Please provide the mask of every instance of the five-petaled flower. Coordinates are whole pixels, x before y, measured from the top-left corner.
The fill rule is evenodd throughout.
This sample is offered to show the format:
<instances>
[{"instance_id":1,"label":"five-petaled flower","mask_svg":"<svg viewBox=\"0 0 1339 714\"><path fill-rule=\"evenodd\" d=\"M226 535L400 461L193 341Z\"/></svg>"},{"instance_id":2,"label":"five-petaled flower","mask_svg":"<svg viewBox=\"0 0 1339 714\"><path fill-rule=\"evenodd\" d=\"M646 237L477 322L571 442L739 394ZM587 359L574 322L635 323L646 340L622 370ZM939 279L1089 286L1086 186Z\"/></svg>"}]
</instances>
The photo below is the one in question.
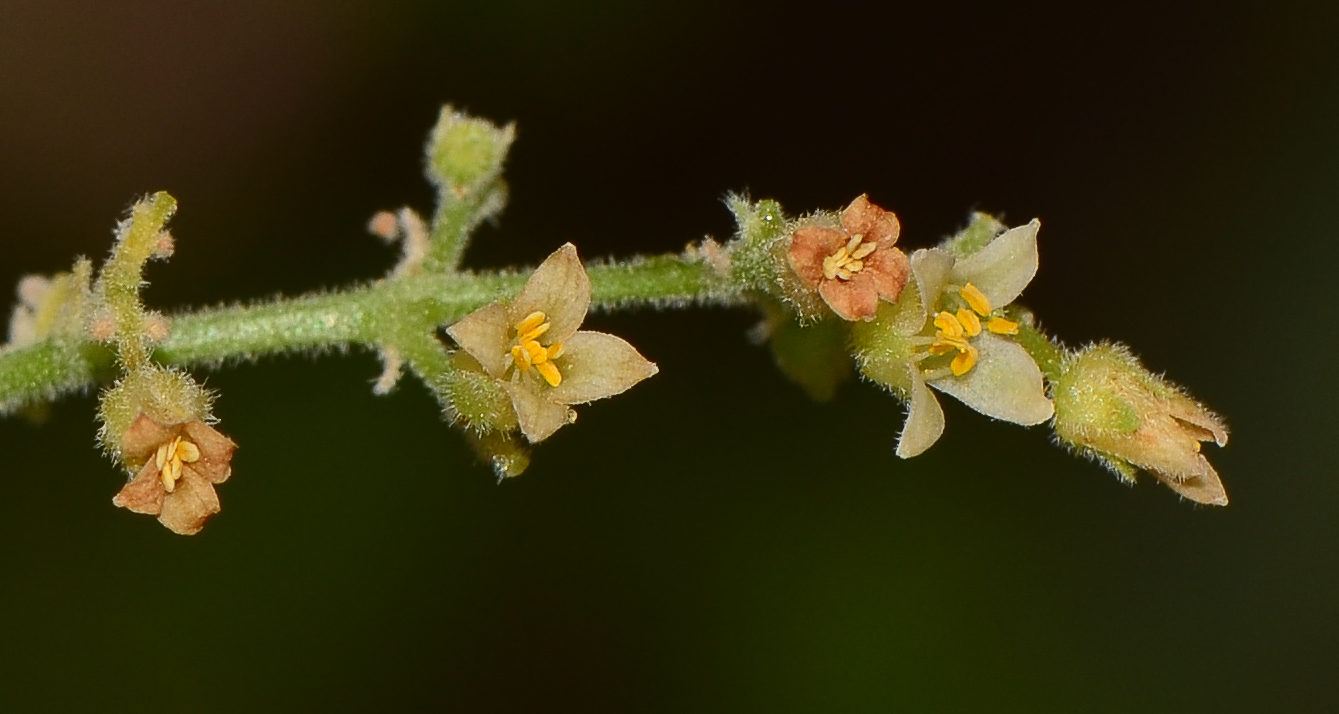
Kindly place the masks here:
<instances>
[{"instance_id":1,"label":"five-petaled flower","mask_svg":"<svg viewBox=\"0 0 1339 714\"><path fill-rule=\"evenodd\" d=\"M906 394L910 407L896 452L905 459L922 453L938 440L944 429L944 414L929 386L951 395L982 414L1023 425L1034 425L1050 419L1054 411L1037 364L1027 351L1011 338L1020 326L1002 315L1000 309L1014 301L1037 271L1036 235L1039 221L1005 231L980 250L960 259L944 249L924 249L914 252L910 260L916 289L880 313L879 320L865 329L891 332L892 357L863 355L865 374Z\"/></svg>"},{"instance_id":2,"label":"five-petaled flower","mask_svg":"<svg viewBox=\"0 0 1339 714\"><path fill-rule=\"evenodd\" d=\"M907 282L910 268L906 255L894 246L899 234L900 226L895 215L876 206L861 194L841 214L840 229L816 225L803 227L794 231L788 254L790 265L810 289L815 289L831 309L845 321L872 320L881 300L896 301Z\"/></svg>"},{"instance_id":3,"label":"five-petaled flower","mask_svg":"<svg viewBox=\"0 0 1339 714\"><path fill-rule=\"evenodd\" d=\"M214 485L227 480L231 473L231 460L236 446L230 439L199 419L177 424L162 424L142 413L131 425L122 438L122 452L128 464L142 464L135 475L112 500L114 504L138 513L156 515L162 524L178 534L191 535L199 531L208 517L221 509Z\"/></svg>"},{"instance_id":4,"label":"five-petaled flower","mask_svg":"<svg viewBox=\"0 0 1339 714\"><path fill-rule=\"evenodd\" d=\"M514 407L521 431L530 442L540 442L576 417L569 405L584 403L620 393L659 370L623 339L599 332L577 331L587 312L590 300L590 282L573 246L569 242L550 255L536 270L514 300L494 302L461 319L446 330L456 343L505 389Z\"/></svg>"}]
</instances>

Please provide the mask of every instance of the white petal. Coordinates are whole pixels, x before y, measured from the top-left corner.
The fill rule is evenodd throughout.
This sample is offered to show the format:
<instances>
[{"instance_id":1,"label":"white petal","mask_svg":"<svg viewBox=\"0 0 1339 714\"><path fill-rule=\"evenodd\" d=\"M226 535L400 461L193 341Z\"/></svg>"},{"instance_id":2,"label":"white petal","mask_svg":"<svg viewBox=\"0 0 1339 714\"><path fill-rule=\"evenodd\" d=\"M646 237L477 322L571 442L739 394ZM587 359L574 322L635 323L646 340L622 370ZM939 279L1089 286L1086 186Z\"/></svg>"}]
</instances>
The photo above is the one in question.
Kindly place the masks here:
<instances>
[{"instance_id":1,"label":"white petal","mask_svg":"<svg viewBox=\"0 0 1339 714\"><path fill-rule=\"evenodd\" d=\"M976 365L966 374L960 377L944 377L929 382L931 386L958 399L976 411L991 417L1023 425L1034 425L1050 419L1054 411L1051 401L1046 397L1042 374L1032 357L1019 345L1011 340L989 333L984 333L973 340L980 353Z\"/></svg>"},{"instance_id":2,"label":"white petal","mask_svg":"<svg viewBox=\"0 0 1339 714\"><path fill-rule=\"evenodd\" d=\"M560 428L573 420L573 413L567 406L550 401L540 394L536 385L523 380L519 383L507 382L502 384L510 396L517 415L521 431L530 443L537 443L549 437Z\"/></svg>"},{"instance_id":3,"label":"white petal","mask_svg":"<svg viewBox=\"0 0 1339 714\"><path fill-rule=\"evenodd\" d=\"M947 252L939 249L919 249L910 256L912 272L922 300L922 311L921 320L922 324L934 306L948 281L950 272L954 266L954 257ZM917 330L922 325L916 325Z\"/></svg>"},{"instance_id":4,"label":"white petal","mask_svg":"<svg viewBox=\"0 0 1339 714\"><path fill-rule=\"evenodd\" d=\"M935 443L942 434L945 426L944 414L936 398L926 385L918 369L913 365L909 365L911 386L910 391L910 408L896 450L897 455L902 458L911 458L922 453Z\"/></svg>"},{"instance_id":5,"label":"white petal","mask_svg":"<svg viewBox=\"0 0 1339 714\"><path fill-rule=\"evenodd\" d=\"M491 376L500 378L510 362L508 331L510 327L507 308L502 303L492 303L466 316L447 328L447 333L467 353L476 359Z\"/></svg>"},{"instance_id":6,"label":"white petal","mask_svg":"<svg viewBox=\"0 0 1339 714\"><path fill-rule=\"evenodd\" d=\"M559 385L548 390L546 397L552 401L564 404L579 404L621 393L640 381L658 372L657 366L647 360L630 344L618 337L602 333L581 331L571 336L564 344L563 356L557 362L563 377Z\"/></svg>"},{"instance_id":7,"label":"white petal","mask_svg":"<svg viewBox=\"0 0 1339 714\"><path fill-rule=\"evenodd\" d=\"M970 282L982 291L996 309L1008 304L1018 297L1037 272L1038 260L1036 237L1040 224L1039 220L1035 219L1028 224L1013 228L1003 233L982 249L957 262L952 271L954 280L964 283Z\"/></svg>"},{"instance_id":8,"label":"white petal","mask_svg":"<svg viewBox=\"0 0 1339 714\"><path fill-rule=\"evenodd\" d=\"M537 268L511 306L509 315L513 324L536 311L543 311L552 325L543 340L545 344L564 341L575 332L583 321L588 309L590 300L590 282L572 243L567 243L553 253Z\"/></svg>"}]
</instances>

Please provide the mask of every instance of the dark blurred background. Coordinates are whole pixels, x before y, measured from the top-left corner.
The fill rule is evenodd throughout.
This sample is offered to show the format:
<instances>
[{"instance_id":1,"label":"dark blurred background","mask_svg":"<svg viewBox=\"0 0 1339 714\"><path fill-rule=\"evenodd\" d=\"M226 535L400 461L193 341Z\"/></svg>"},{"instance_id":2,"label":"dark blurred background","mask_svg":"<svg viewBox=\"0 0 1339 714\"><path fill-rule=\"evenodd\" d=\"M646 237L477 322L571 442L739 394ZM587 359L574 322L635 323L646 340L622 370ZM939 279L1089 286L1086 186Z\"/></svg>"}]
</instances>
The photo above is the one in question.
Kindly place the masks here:
<instances>
[{"instance_id":1,"label":"dark blurred background","mask_svg":"<svg viewBox=\"0 0 1339 714\"><path fill-rule=\"evenodd\" d=\"M1074 343L1118 338L1229 418L1231 447L1209 450L1234 502L1224 509L1193 507L1150 478L1134 488L1052 446L1045 431L992 422L945 400L949 431L928 454L906 463L892 455L903 409L870 385L848 384L831 404L811 404L744 335L757 317L738 309L601 315L589 323L634 341L663 371L627 396L582 408L580 423L546 442L523 478L498 485L415 382L382 399L369 391L380 366L372 355L272 358L207 374L225 430L241 444L220 514L192 539L110 506L123 477L95 451L92 396L61 399L44 424L0 419L0 709L8 711L843 711L1184 712L1332 711L1339 706L1339 488L1334 461L1333 295L1339 160L1339 5L1281 0L1250 9L1098 2L1045 12L1014 3L817 3L796 10L742 2L119 2L6 0L0 19L0 286L107 251L112 226L135 197L164 188L179 199L177 257L151 268L150 305L171 310L336 287L382 275L396 256L363 230L375 210L431 206L421 146L442 102L519 127L508 169L513 198L499 225L481 230L466 259L477 268L533 263L569 239L588 257L671 251L703 236L729 237L726 191L776 198L792 213L842 206L861 191L901 216L905 247L926 246L960 226L972 208L1041 221L1041 272L1024 297L1052 331Z\"/></svg>"}]
</instances>

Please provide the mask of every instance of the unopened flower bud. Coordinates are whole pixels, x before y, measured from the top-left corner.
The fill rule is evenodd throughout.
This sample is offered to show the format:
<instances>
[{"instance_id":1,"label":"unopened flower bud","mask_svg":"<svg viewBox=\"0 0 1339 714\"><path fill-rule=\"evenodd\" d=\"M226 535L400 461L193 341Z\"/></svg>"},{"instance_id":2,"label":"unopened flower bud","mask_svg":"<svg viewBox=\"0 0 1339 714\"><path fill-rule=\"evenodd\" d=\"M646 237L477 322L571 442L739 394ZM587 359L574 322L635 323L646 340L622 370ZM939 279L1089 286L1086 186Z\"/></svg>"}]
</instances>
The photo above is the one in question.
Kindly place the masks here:
<instances>
[{"instance_id":1,"label":"unopened flower bud","mask_svg":"<svg viewBox=\"0 0 1339 714\"><path fill-rule=\"evenodd\" d=\"M1061 377L1053 383L1056 435L1067 445L1106 464L1124 480L1133 481L1136 470L1146 470L1185 498L1210 505L1227 505L1227 496L1218 475L1201 452L1201 441L1225 445L1229 436L1222 420L1170 383L1147 371L1125 347L1111 344L1099 344L1082 349L1067 359Z\"/></svg>"}]
</instances>

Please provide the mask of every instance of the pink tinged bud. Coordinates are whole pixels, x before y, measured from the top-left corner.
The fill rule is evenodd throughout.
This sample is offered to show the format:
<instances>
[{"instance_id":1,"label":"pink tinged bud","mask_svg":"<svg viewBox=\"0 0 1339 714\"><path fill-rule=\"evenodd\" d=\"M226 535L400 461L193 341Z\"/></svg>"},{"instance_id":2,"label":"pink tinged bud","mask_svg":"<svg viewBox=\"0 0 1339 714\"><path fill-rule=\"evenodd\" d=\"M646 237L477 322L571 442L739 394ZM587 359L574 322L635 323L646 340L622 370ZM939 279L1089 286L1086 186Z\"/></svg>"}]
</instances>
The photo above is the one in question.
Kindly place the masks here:
<instances>
[{"instance_id":1,"label":"pink tinged bud","mask_svg":"<svg viewBox=\"0 0 1339 714\"><path fill-rule=\"evenodd\" d=\"M1187 499L1210 505L1227 505L1228 497L1216 471L1200 451L1204 441L1226 446L1229 434L1222 420L1176 387L1149 372L1123 346L1105 344L1088 347L1071 357L1061 378L1054 385L1057 436L1072 447L1105 463L1122 477L1132 480L1135 468L1145 470Z\"/></svg>"}]
</instances>

